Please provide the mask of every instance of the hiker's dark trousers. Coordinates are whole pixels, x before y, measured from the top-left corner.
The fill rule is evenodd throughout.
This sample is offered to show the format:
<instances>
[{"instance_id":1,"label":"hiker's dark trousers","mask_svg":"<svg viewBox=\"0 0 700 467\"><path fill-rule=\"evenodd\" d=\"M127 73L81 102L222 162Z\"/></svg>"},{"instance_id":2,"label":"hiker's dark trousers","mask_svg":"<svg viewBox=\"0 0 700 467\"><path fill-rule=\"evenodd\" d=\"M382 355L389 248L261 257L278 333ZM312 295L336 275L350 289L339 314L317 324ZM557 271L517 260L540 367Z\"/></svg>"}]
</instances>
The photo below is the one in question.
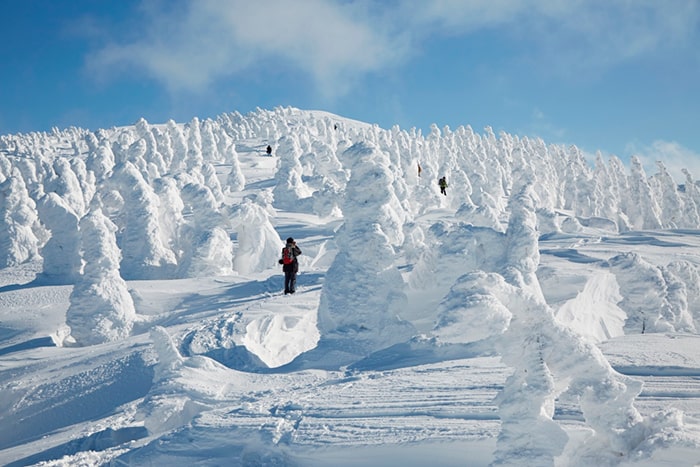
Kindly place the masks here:
<instances>
[{"instance_id":1,"label":"hiker's dark trousers","mask_svg":"<svg viewBox=\"0 0 700 467\"><path fill-rule=\"evenodd\" d=\"M286 294L291 293L295 293L296 283L296 277L298 269L298 264L292 264L290 265L284 265L283 269L285 276L285 286L284 293Z\"/></svg>"}]
</instances>

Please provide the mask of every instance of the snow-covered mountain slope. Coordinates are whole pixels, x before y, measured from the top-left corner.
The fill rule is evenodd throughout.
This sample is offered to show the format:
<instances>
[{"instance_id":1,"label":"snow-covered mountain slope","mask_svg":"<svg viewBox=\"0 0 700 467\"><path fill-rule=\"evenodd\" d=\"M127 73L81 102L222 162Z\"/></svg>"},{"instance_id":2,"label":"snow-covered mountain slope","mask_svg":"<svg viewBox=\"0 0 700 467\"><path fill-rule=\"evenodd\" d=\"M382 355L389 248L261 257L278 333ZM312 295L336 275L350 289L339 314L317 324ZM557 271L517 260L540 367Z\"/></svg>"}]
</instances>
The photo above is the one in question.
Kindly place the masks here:
<instances>
[{"instance_id":1,"label":"snow-covered mountain slope","mask_svg":"<svg viewBox=\"0 0 700 467\"><path fill-rule=\"evenodd\" d=\"M88 131L80 129L0 137L0 418L0 463L8 465L612 465L694 465L700 461L700 370L697 330L700 323L699 191L690 174L678 185L663 168L649 177L635 158L628 169L616 157L590 166L579 150L485 130L434 128L426 137L416 130L386 129L322 112L282 108L201 120ZM283 241L292 235L302 250L297 294L282 295L283 277L278 261ZM447 176L447 195L441 194L436 179Z\"/></svg>"}]
</instances>

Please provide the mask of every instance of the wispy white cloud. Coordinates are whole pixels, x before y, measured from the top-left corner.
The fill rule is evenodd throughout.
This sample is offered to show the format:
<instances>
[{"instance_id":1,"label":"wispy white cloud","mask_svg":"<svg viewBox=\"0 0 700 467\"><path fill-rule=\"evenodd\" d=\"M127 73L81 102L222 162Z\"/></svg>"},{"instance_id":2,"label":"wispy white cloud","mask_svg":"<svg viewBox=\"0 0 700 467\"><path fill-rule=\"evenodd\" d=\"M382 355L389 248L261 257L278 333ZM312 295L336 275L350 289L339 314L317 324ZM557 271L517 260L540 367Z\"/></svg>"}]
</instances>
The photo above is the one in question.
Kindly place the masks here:
<instances>
[{"instance_id":1,"label":"wispy white cloud","mask_svg":"<svg viewBox=\"0 0 700 467\"><path fill-rule=\"evenodd\" d=\"M489 28L497 28L503 37L526 45L523 57L535 65L561 75L576 76L582 73L596 75L610 67L629 60L674 49L693 54L700 35L697 25L700 21L700 3L695 0L678 0L671 9L667 3L654 0L477 0L466 2L458 0L434 0L415 7L414 2L402 3L402 15L408 16L408 22L419 33L463 35ZM696 69L700 68L700 62L696 53L691 59Z\"/></svg>"},{"instance_id":2,"label":"wispy white cloud","mask_svg":"<svg viewBox=\"0 0 700 467\"><path fill-rule=\"evenodd\" d=\"M375 71L405 55L397 38L384 35L383 29L374 27L358 6L352 2L340 3L317 0L294 2L279 0L252 2L245 0L199 0L195 2L183 2L173 9L170 3L163 4L169 9L144 8L143 34L128 42L112 42L91 56L88 63L91 70L108 72L117 67L145 70L154 78L164 83L172 90L200 90L218 78L244 72L260 62L277 62L282 66L293 66L306 71L321 85L337 87L354 75Z\"/></svg>"},{"instance_id":3,"label":"wispy white cloud","mask_svg":"<svg viewBox=\"0 0 700 467\"><path fill-rule=\"evenodd\" d=\"M545 60L552 68L571 69L609 66L675 44L690 44L697 35L696 27L700 12L700 4L694 0L677 0L670 9L667 3L653 0L622 0L600 1L578 0L433 0L427 3L404 0L377 2L370 0L307 0L296 2L281 0L250 1L246 0L200 0L177 2L145 2L138 35L128 40L113 41L90 56L88 62L91 70L108 74L121 67L144 71L173 90L201 90L217 79L251 71L260 61L273 62L307 74L324 94L347 91L357 77L387 69L411 59L418 45L430 37L466 36L486 28L500 28L505 36L532 44L532 58Z\"/></svg>"},{"instance_id":4,"label":"wispy white cloud","mask_svg":"<svg viewBox=\"0 0 700 467\"><path fill-rule=\"evenodd\" d=\"M521 37L530 39L534 42L533 56L538 57L541 64L548 63L555 72L571 76L582 74L597 74L618 64L644 57L681 50L685 52L696 49L694 45L699 37L697 27L700 16L700 3L690 0L674 2L672 9L667 3L650 0L621 0L607 1L567 0L551 0L539 3L535 14L527 16L527 20L517 25L517 32ZM700 62L695 62L696 70Z\"/></svg>"},{"instance_id":5,"label":"wispy white cloud","mask_svg":"<svg viewBox=\"0 0 700 467\"><path fill-rule=\"evenodd\" d=\"M670 141L656 140L649 145L641 146L634 143L630 143L627 148L627 152L631 155L637 155L641 161L648 175L655 173L657 168L657 161L661 161L676 182L681 183L685 181L685 176L681 170L686 168L692 176L694 180L700 180L700 154L689 149L676 142Z\"/></svg>"}]
</instances>

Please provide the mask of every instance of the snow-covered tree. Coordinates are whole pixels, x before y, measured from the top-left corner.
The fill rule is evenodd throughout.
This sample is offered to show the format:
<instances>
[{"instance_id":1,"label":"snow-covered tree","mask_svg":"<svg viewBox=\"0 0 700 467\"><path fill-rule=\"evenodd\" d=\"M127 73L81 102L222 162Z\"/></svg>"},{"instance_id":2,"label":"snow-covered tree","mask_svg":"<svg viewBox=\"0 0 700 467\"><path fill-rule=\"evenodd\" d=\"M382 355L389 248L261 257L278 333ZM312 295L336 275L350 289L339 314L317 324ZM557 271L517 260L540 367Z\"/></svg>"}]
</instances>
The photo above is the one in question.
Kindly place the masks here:
<instances>
[{"instance_id":1,"label":"snow-covered tree","mask_svg":"<svg viewBox=\"0 0 700 467\"><path fill-rule=\"evenodd\" d=\"M88 213L80 222L80 242L84 267L83 274L76 283L70 296L70 305L66 314L66 323L70 328L70 335L79 346L91 345L120 340L130 335L136 316L133 300L124 281L119 274L119 266L121 253L117 245L115 236L116 226L98 210Z\"/></svg>"},{"instance_id":2,"label":"snow-covered tree","mask_svg":"<svg viewBox=\"0 0 700 467\"><path fill-rule=\"evenodd\" d=\"M623 298L618 305L628 314L625 324L625 331L629 334L653 332L688 331L694 327L692 317L688 314L686 297L675 295L682 283L672 275L668 274L664 269L648 262L636 253L631 252L618 255L608 260L606 264L615 275Z\"/></svg>"},{"instance_id":3,"label":"snow-covered tree","mask_svg":"<svg viewBox=\"0 0 700 467\"><path fill-rule=\"evenodd\" d=\"M273 226L268 211L262 206L256 204L247 198L231 216L231 223L237 234L238 247L233 260L233 267L235 271L244 274L263 271L272 267L277 267L277 261L280 256L280 251L283 246L279 236Z\"/></svg>"},{"instance_id":4,"label":"snow-covered tree","mask_svg":"<svg viewBox=\"0 0 700 467\"><path fill-rule=\"evenodd\" d=\"M78 178L72 168L69 160L62 158L57 158L52 165L52 172L49 179L44 181L44 190L46 193L51 192L56 192L71 208L78 216L82 216L86 210L85 199L83 193L83 189Z\"/></svg>"},{"instance_id":5,"label":"snow-covered tree","mask_svg":"<svg viewBox=\"0 0 700 467\"><path fill-rule=\"evenodd\" d=\"M172 277L176 266L176 258L174 254L167 246L163 244L159 221L160 215L159 206L160 200L153 190L140 173L131 163L127 163L116 166L109 182L119 190L125 204L124 209L124 229L121 236L121 244L123 255L121 267L123 276L128 279L151 279Z\"/></svg>"},{"instance_id":6,"label":"snow-covered tree","mask_svg":"<svg viewBox=\"0 0 700 467\"><path fill-rule=\"evenodd\" d=\"M657 160L657 174L650 180L655 196L658 201L661 218L664 227L677 228L683 225L684 220L682 216L683 204L679 194L676 183L668 172L663 162Z\"/></svg>"},{"instance_id":7,"label":"snow-covered tree","mask_svg":"<svg viewBox=\"0 0 700 467\"><path fill-rule=\"evenodd\" d=\"M393 264L394 250L389 236L384 230L385 225L392 226L393 220L388 215L387 207L391 200L391 194L387 187L391 185L392 174L381 162L381 155L375 146L359 143L346 151L342 159L353 161L352 174L347 186L345 200L342 205L344 223L337 235L338 252L326 275L326 280L321 296L318 314L318 325L322 342L348 353L363 356L396 343L406 341L416 332L412 325L400 318L401 309L406 303L403 278Z\"/></svg>"},{"instance_id":8,"label":"snow-covered tree","mask_svg":"<svg viewBox=\"0 0 700 467\"><path fill-rule=\"evenodd\" d=\"M214 121L207 119L201 123L201 136L202 152L204 160L214 163L220 163L222 159L214 132Z\"/></svg>"},{"instance_id":9,"label":"snow-covered tree","mask_svg":"<svg viewBox=\"0 0 700 467\"><path fill-rule=\"evenodd\" d=\"M202 166L201 171L204 183L211 191L217 202L221 205L224 201L224 197L222 188L217 175L216 170L211 163L206 162Z\"/></svg>"},{"instance_id":10,"label":"snow-covered tree","mask_svg":"<svg viewBox=\"0 0 700 467\"><path fill-rule=\"evenodd\" d=\"M156 136L151 127L145 119L141 118L134 126L136 132L138 136L144 143L146 147L146 151L144 157L146 163L149 168L149 172L152 178L157 178L167 170L166 162L159 150L159 147Z\"/></svg>"},{"instance_id":11,"label":"snow-covered tree","mask_svg":"<svg viewBox=\"0 0 700 467\"><path fill-rule=\"evenodd\" d=\"M89 153L86 162L87 169L93 173L97 181L102 181L109 175L115 164L115 158L111 146L107 140L101 140L95 150Z\"/></svg>"},{"instance_id":12,"label":"snow-covered tree","mask_svg":"<svg viewBox=\"0 0 700 467\"><path fill-rule=\"evenodd\" d=\"M12 169L10 176L0 183L0 267L15 266L38 256L39 241L33 231L38 218L35 203L30 197L20 173L18 169Z\"/></svg>"},{"instance_id":13,"label":"snow-covered tree","mask_svg":"<svg viewBox=\"0 0 700 467\"><path fill-rule=\"evenodd\" d=\"M240 165L238 154L235 149L235 144L229 143L226 147L224 153L227 161L230 163L231 167L226 180L225 191L241 191L245 186L246 180Z\"/></svg>"},{"instance_id":14,"label":"snow-covered tree","mask_svg":"<svg viewBox=\"0 0 700 467\"><path fill-rule=\"evenodd\" d=\"M79 217L73 210L60 196L53 192L45 195L36 203L41 222L51 231L51 237L43 247L41 251L43 262L42 279L49 283L72 284L77 280L81 273L82 267L80 253L80 238L78 229Z\"/></svg>"},{"instance_id":15,"label":"snow-covered tree","mask_svg":"<svg viewBox=\"0 0 700 467\"><path fill-rule=\"evenodd\" d=\"M683 168L683 173L685 177L685 182L683 186L683 194L681 197L683 201L683 218L687 227L692 227L700 225L700 190L694 181L689 171Z\"/></svg>"},{"instance_id":16,"label":"snow-covered tree","mask_svg":"<svg viewBox=\"0 0 700 467\"><path fill-rule=\"evenodd\" d=\"M202 152L202 140L201 136L200 123L199 119L195 117L191 121L187 126L187 151L185 163L185 168L188 172L199 171L204 161L204 158Z\"/></svg>"},{"instance_id":17,"label":"snow-covered tree","mask_svg":"<svg viewBox=\"0 0 700 467\"><path fill-rule=\"evenodd\" d=\"M169 137L172 146L173 156L170 167L170 173L177 173L186 168L188 152L188 144L181 127L172 120L169 120L166 125L166 133Z\"/></svg>"},{"instance_id":18,"label":"snow-covered tree","mask_svg":"<svg viewBox=\"0 0 700 467\"><path fill-rule=\"evenodd\" d=\"M639 229L658 229L662 227L660 216L660 209L642 165L638 157L634 156L630 160L631 168L631 172L629 176L630 200L627 213L633 226Z\"/></svg>"},{"instance_id":19,"label":"snow-covered tree","mask_svg":"<svg viewBox=\"0 0 700 467\"><path fill-rule=\"evenodd\" d=\"M312 193L311 189L306 185L302 179L303 169L299 161L302 151L299 145L297 138L293 136L284 136L278 142L278 148L277 153L279 157L278 162L277 171L275 175L275 185L273 189L274 201L275 207L284 210L305 210L300 201L310 197Z\"/></svg>"},{"instance_id":20,"label":"snow-covered tree","mask_svg":"<svg viewBox=\"0 0 700 467\"><path fill-rule=\"evenodd\" d=\"M162 245L171 250L179 261L183 251L182 238L181 234L183 227L186 223L183 213L185 206L180 195L180 191L175 180L171 177L164 177L153 181L154 192L159 198L158 220L159 230Z\"/></svg>"},{"instance_id":21,"label":"snow-covered tree","mask_svg":"<svg viewBox=\"0 0 700 467\"><path fill-rule=\"evenodd\" d=\"M183 226L181 245L184 249L179 267L179 276L184 277L198 277L210 275L229 275L233 273L233 245L228 234L223 227L226 223L218 203L208 187L197 183L189 183L181 189L181 197L185 206L185 212L190 215L189 222Z\"/></svg>"}]
</instances>

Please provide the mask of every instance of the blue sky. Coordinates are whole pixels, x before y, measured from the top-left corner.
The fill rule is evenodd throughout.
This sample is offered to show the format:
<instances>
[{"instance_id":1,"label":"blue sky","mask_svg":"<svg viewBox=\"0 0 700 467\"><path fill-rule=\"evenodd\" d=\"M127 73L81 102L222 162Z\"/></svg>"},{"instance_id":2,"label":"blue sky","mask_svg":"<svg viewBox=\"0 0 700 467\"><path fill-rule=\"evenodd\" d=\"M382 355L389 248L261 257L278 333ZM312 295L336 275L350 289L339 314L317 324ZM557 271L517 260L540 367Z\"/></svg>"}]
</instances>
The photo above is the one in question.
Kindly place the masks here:
<instances>
[{"instance_id":1,"label":"blue sky","mask_svg":"<svg viewBox=\"0 0 700 467\"><path fill-rule=\"evenodd\" d=\"M46 130L74 125L91 129L132 124L141 116L152 123L214 117L220 113L286 106L323 110L386 127L418 128L469 125L480 133L485 126L523 136L541 137L548 143L575 144L585 151L621 156L640 155L652 169L654 159L663 159L671 171L687 165L696 179L700 178L700 0L376 0L264 0L253 2L246 0L29 0L0 2L0 134Z\"/></svg>"}]
</instances>

